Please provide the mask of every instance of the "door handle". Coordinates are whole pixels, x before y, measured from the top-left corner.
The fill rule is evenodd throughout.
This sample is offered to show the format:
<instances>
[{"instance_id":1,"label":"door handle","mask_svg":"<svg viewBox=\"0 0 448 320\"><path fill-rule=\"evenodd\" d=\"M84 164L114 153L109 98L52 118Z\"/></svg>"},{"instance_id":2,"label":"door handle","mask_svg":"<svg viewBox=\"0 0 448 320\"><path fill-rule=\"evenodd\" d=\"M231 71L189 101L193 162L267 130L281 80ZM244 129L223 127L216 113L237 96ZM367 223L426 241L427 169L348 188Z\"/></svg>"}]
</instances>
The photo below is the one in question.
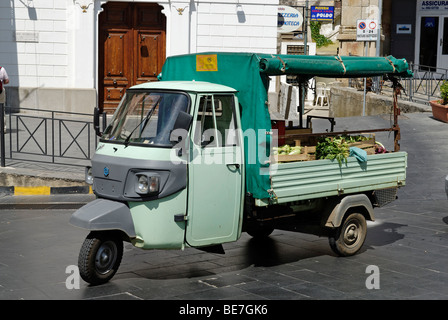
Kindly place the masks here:
<instances>
[{"instance_id":1,"label":"door handle","mask_svg":"<svg viewBox=\"0 0 448 320\"><path fill-rule=\"evenodd\" d=\"M227 166L235 166L238 170L240 168L240 164L236 163L231 163L233 164L227 164Z\"/></svg>"}]
</instances>

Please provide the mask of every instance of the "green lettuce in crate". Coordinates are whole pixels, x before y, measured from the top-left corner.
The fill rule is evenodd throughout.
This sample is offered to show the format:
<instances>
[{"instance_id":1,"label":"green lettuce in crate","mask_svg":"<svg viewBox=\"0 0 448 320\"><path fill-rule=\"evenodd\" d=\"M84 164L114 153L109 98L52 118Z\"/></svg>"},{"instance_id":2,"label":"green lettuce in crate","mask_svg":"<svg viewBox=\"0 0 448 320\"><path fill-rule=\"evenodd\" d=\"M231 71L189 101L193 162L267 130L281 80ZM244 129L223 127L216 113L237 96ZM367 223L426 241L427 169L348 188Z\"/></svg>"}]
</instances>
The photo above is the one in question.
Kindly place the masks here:
<instances>
[{"instance_id":1,"label":"green lettuce in crate","mask_svg":"<svg viewBox=\"0 0 448 320\"><path fill-rule=\"evenodd\" d=\"M333 138L324 138L320 140L317 144L316 149L316 159L328 159L332 160L336 159L341 166L343 160L347 164L347 159L350 154L349 145L343 137L335 137Z\"/></svg>"}]
</instances>

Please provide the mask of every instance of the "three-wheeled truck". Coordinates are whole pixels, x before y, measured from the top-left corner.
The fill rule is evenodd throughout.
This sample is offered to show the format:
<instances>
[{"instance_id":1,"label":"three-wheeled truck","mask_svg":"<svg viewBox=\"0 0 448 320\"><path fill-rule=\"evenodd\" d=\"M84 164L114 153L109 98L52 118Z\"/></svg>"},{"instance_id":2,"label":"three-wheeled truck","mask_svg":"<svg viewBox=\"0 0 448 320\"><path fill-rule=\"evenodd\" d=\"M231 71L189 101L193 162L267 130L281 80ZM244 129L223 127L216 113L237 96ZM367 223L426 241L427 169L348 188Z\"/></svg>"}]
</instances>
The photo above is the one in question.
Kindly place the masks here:
<instances>
[{"instance_id":1,"label":"three-wheeled truck","mask_svg":"<svg viewBox=\"0 0 448 320\"><path fill-rule=\"evenodd\" d=\"M114 276L122 259L124 240L141 249L182 249L192 247L205 250L238 240L243 230L255 237L266 237L275 229L310 232L329 237L330 246L339 256L351 256L359 251L366 237L366 220L374 220L373 208L382 204L384 196L394 199L397 188L405 185L407 153L400 151L367 155L362 163L354 156L341 163L330 159L280 162L274 161L273 152L277 138L299 138L305 131L295 131L274 136L268 106L269 77L275 75L295 75L302 84L314 76L343 78L387 75L392 78L411 76L406 61L388 57L322 57L236 53L205 53L169 57L165 63L159 81L142 84L129 88L104 131L100 133L98 108L95 112L94 126L101 140L86 172L86 181L90 183L97 199L80 208L71 216L70 223L90 231L81 248L78 264L81 276L87 282L94 285L106 282ZM393 127L384 130L394 131L398 146L399 128L395 122Z\"/></svg>"}]
</instances>

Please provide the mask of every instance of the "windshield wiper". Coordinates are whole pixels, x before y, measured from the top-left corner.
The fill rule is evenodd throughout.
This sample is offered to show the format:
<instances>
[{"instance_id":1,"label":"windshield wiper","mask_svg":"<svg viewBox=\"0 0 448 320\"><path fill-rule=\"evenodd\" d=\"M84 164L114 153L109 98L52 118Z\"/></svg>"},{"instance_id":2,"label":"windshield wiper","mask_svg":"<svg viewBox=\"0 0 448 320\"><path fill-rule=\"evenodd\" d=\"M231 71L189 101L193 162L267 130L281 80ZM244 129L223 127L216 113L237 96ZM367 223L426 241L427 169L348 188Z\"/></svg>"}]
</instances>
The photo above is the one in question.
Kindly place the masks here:
<instances>
[{"instance_id":1,"label":"windshield wiper","mask_svg":"<svg viewBox=\"0 0 448 320\"><path fill-rule=\"evenodd\" d=\"M126 138L124 142L125 147L127 147L130 141L130 139L135 130L141 126L144 121L145 123L142 128L141 131L145 128L150 118L158 104L159 104L162 97L159 97L159 98L156 102L152 108L142 120L131 132Z\"/></svg>"}]
</instances>

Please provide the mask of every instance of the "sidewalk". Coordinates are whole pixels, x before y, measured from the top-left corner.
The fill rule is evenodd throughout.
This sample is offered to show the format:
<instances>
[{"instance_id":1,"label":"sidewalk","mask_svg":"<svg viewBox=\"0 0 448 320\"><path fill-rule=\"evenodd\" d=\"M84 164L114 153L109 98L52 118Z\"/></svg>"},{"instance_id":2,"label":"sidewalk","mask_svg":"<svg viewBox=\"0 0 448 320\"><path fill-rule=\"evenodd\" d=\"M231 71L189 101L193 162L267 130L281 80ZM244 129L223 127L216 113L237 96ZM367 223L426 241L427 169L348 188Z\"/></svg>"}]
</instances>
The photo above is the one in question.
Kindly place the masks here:
<instances>
[{"instance_id":1,"label":"sidewalk","mask_svg":"<svg viewBox=\"0 0 448 320\"><path fill-rule=\"evenodd\" d=\"M65 194L87 194L92 192L90 186L84 182L85 169L79 166L61 165L28 161L12 160L6 159L6 167L0 167L0 195L42 195Z\"/></svg>"}]
</instances>

